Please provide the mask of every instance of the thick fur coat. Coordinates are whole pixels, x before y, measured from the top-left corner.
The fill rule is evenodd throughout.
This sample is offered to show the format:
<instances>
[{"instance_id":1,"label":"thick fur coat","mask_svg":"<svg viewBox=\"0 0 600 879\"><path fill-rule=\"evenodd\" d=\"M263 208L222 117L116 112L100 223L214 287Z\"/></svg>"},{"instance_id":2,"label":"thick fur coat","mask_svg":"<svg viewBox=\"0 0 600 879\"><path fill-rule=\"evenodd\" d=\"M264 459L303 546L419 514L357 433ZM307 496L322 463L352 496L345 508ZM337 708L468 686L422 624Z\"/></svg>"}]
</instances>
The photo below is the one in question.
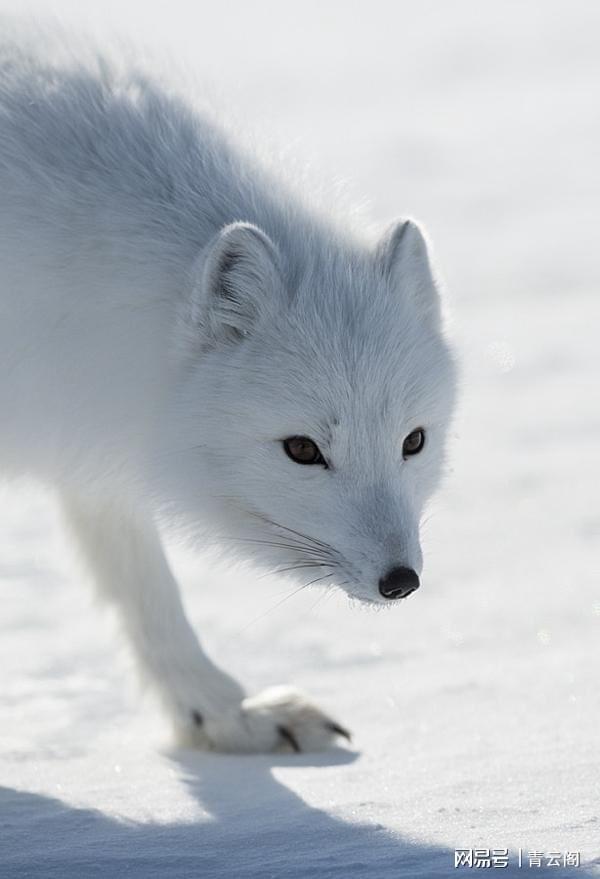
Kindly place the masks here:
<instances>
[{"instance_id":1,"label":"thick fur coat","mask_svg":"<svg viewBox=\"0 0 600 879\"><path fill-rule=\"evenodd\" d=\"M99 588L119 608L141 667L157 688L182 737L200 746L245 751L321 748L344 730L295 690L275 687L253 698L206 657L188 623L160 544L155 522L166 516L191 535L219 540L227 550L300 579L342 589L364 602L390 603L381 586L389 572L408 571L416 584L422 567L418 522L442 471L445 438L454 400L454 365L442 328L439 292L423 234L415 222L398 220L376 244L285 182L285 171L264 166L214 121L134 68L125 72L100 57L60 56L9 39L0 48L0 466L6 476L30 475L59 490L65 514ZM288 440L299 437L321 455L316 463L292 458ZM405 443L420 430L424 441L417 455Z\"/></svg>"}]
</instances>

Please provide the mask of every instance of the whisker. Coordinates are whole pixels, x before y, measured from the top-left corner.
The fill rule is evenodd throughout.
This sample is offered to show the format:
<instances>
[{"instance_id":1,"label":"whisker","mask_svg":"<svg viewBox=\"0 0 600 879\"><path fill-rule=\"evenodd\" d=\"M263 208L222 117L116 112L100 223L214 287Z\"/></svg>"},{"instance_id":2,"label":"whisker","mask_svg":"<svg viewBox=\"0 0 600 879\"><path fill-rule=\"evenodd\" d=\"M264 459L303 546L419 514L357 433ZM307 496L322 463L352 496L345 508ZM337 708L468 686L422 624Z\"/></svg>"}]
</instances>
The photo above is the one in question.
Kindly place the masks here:
<instances>
[{"instance_id":1,"label":"whisker","mask_svg":"<svg viewBox=\"0 0 600 879\"><path fill-rule=\"evenodd\" d=\"M326 591L321 593L318 597L316 601L311 607L309 611L311 613L313 613L319 605L333 593L328 591Z\"/></svg>"},{"instance_id":2,"label":"whisker","mask_svg":"<svg viewBox=\"0 0 600 879\"><path fill-rule=\"evenodd\" d=\"M305 584L304 585L304 589L305 588L316 583L325 579L328 577L332 577L333 575L334 574L330 573L314 579Z\"/></svg>"},{"instance_id":3,"label":"whisker","mask_svg":"<svg viewBox=\"0 0 600 879\"><path fill-rule=\"evenodd\" d=\"M320 577L314 579L296 588L277 602L271 607L251 620L239 630L241 632L246 630L251 625L263 618L268 614L279 607L285 602L301 591L316 583L333 576L331 572ZM322 567L322 565L317 566Z\"/></svg>"},{"instance_id":4,"label":"whisker","mask_svg":"<svg viewBox=\"0 0 600 879\"><path fill-rule=\"evenodd\" d=\"M292 542L290 538L286 538L289 542L286 543L282 541L268 541L263 539L253 538L247 538L232 536L221 536L217 539L231 540L232 541L256 543L259 544L273 546L279 546L287 548L304 548L307 550L314 549L307 544L296 541Z\"/></svg>"},{"instance_id":5,"label":"whisker","mask_svg":"<svg viewBox=\"0 0 600 879\"><path fill-rule=\"evenodd\" d=\"M301 569L321 567L329 567L328 564L320 562L307 562L287 566L285 567L273 569L272 571L268 571L261 575L258 579L263 579L264 577Z\"/></svg>"},{"instance_id":6,"label":"whisker","mask_svg":"<svg viewBox=\"0 0 600 879\"><path fill-rule=\"evenodd\" d=\"M307 584L303 584L292 591L277 602L271 607L251 620L240 629L237 631L241 632L245 631L247 628L263 618L302 590L305 589Z\"/></svg>"},{"instance_id":7,"label":"whisker","mask_svg":"<svg viewBox=\"0 0 600 879\"><path fill-rule=\"evenodd\" d=\"M288 543L280 541L268 541L250 538L228 537L221 537L217 539L240 542L244 542L291 550L300 554L306 555L312 558L328 561L331 557L326 552L319 550L297 543Z\"/></svg>"},{"instance_id":8,"label":"whisker","mask_svg":"<svg viewBox=\"0 0 600 879\"><path fill-rule=\"evenodd\" d=\"M331 545L318 539L305 534L275 521L259 513L253 512L251 514L277 528L279 528L295 535L310 543L315 544L327 549L329 551L339 554Z\"/></svg>"}]
</instances>

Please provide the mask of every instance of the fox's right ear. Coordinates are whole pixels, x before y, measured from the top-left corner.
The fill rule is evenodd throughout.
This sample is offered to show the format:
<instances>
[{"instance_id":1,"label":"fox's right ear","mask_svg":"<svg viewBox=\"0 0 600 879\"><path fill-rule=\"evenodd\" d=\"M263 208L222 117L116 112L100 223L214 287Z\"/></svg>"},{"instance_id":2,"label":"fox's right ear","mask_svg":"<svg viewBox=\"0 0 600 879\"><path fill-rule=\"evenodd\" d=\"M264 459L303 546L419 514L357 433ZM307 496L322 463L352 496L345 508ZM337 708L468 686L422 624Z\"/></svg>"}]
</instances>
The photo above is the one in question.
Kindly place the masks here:
<instances>
[{"instance_id":1,"label":"fox's right ear","mask_svg":"<svg viewBox=\"0 0 600 879\"><path fill-rule=\"evenodd\" d=\"M263 231L253 224L237 222L223 228L209 244L201 258L194 287L192 306L192 319L204 336L206 343L213 344L222 341L238 341L251 333L254 326L272 310L276 295L282 284L279 253L275 245Z\"/></svg>"}]
</instances>

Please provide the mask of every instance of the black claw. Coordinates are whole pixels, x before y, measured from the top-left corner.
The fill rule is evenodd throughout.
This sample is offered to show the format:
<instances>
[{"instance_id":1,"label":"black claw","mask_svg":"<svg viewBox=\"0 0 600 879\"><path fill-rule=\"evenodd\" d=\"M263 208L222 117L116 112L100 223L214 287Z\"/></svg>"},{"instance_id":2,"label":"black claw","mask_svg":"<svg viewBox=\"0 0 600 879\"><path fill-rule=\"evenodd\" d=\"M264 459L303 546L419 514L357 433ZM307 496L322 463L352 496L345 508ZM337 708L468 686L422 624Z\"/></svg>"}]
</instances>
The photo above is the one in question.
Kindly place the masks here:
<instances>
[{"instance_id":1,"label":"black claw","mask_svg":"<svg viewBox=\"0 0 600 879\"><path fill-rule=\"evenodd\" d=\"M277 727L279 734L292 748L296 753L300 753L301 749L299 744L296 738L293 734L289 729L281 725Z\"/></svg>"},{"instance_id":2,"label":"black claw","mask_svg":"<svg viewBox=\"0 0 600 879\"><path fill-rule=\"evenodd\" d=\"M350 743L351 739L351 733L342 727L338 724L334 722L327 722L325 727L332 732L347 739Z\"/></svg>"},{"instance_id":3,"label":"black claw","mask_svg":"<svg viewBox=\"0 0 600 879\"><path fill-rule=\"evenodd\" d=\"M201 714L196 710L192 710L191 714L192 718L193 721L196 726L202 726L203 724L203 718Z\"/></svg>"}]
</instances>

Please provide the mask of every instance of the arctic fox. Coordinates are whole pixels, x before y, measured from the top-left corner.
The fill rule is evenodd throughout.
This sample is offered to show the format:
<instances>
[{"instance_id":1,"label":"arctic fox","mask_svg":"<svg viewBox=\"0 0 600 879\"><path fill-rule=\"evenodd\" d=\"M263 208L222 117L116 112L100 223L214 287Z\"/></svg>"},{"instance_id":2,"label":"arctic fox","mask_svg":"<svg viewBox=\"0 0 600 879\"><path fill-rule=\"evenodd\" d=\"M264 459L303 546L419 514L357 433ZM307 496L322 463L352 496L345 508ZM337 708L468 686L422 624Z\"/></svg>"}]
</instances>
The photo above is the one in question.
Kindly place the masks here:
<instances>
[{"instance_id":1,"label":"arctic fox","mask_svg":"<svg viewBox=\"0 0 600 879\"><path fill-rule=\"evenodd\" d=\"M422 230L411 220L396 221L376 244L284 181L280 173L255 158L216 122L135 69L127 72L102 60L43 60L42 54L9 40L0 49L0 467L7 477L28 474L59 490L65 515L100 592L118 608L139 664L158 691L182 738L189 744L225 751L259 752L321 749L347 731L294 688L273 687L255 697L208 659L188 623L155 524L169 518L187 531L224 542L230 551L298 579L340 589L360 601L385 604L407 596L418 587L422 564L418 531L424 505L439 480L456 385L453 356L444 335L439 292Z\"/></svg>"}]
</instances>

